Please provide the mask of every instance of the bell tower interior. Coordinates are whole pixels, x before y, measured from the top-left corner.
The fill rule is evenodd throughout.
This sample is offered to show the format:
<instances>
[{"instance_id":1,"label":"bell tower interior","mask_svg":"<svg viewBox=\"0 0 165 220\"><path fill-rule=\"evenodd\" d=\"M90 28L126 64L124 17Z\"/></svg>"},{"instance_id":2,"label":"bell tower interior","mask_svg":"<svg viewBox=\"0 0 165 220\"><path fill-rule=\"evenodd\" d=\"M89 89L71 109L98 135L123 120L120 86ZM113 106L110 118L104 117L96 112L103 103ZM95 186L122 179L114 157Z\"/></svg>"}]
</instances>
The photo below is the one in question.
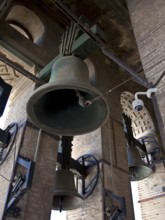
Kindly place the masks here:
<instances>
[{"instance_id":1,"label":"bell tower interior","mask_svg":"<svg viewBox=\"0 0 165 220\"><path fill-rule=\"evenodd\" d=\"M0 102L4 108L1 118L0 141L0 219L43 220L56 219L51 216L51 211L55 210L60 213L66 211L67 220L82 220L86 219L109 220L143 220L154 219L163 220L164 212L165 181L164 176L165 169L164 162L165 133L164 128L165 121L164 114L164 63L163 58L157 51L159 47L163 55L165 52L161 36L165 31L160 28L164 17L162 12L165 7L163 0L157 2L153 0L139 1L132 0L112 1L102 0L85 0L27 1L3 0L0 4L0 76L2 80L0 87ZM139 110L131 105L136 99ZM8 85L11 89L7 97L5 92ZM153 13L154 19L149 20L150 9ZM8 100L7 105L3 100L4 96ZM156 89L153 93L149 94L152 89ZM151 41L152 47L147 46ZM135 188L138 195L135 197Z\"/></svg>"}]
</instances>

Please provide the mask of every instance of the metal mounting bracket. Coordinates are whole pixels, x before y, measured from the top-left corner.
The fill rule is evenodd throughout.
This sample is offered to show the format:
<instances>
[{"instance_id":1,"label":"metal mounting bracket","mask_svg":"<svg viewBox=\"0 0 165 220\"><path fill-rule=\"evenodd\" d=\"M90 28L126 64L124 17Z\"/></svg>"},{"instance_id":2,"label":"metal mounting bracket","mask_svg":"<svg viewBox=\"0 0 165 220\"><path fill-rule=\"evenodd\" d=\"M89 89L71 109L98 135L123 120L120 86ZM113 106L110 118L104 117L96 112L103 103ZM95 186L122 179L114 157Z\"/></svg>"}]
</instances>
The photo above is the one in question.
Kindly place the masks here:
<instances>
[{"instance_id":1,"label":"metal mounting bracket","mask_svg":"<svg viewBox=\"0 0 165 220\"><path fill-rule=\"evenodd\" d=\"M11 185L5 210L5 215L8 215L8 213L12 213L13 212L11 211L16 209L16 206L15 206L23 196L31 187L32 185L33 175L35 164L32 160L31 162L28 158L25 158L21 156L20 155L17 159L17 165L20 165L26 169L26 173L23 175L19 175L15 181L16 181L13 187L12 183Z\"/></svg>"},{"instance_id":2,"label":"metal mounting bracket","mask_svg":"<svg viewBox=\"0 0 165 220\"><path fill-rule=\"evenodd\" d=\"M110 198L118 203L119 204L115 206L115 205L112 206L109 218L109 220L117 220L119 216L121 220L122 219L125 219L126 215L126 205L125 198L121 196L118 196L114 194L110 191L109 190L105 190L105 195L106 197L110 197Z\"/></svg>"}]
</instances>

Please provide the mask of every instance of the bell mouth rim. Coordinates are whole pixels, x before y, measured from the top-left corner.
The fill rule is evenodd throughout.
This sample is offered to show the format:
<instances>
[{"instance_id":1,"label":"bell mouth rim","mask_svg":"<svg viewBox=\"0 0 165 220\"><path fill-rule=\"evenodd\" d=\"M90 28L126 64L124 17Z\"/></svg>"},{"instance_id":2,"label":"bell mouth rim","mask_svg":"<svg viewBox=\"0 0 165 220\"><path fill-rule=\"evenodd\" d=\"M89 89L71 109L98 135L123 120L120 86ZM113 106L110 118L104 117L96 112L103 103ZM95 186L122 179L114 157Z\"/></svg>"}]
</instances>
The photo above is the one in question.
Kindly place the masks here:
<instances>
[{"instance_id":1,"label":"bell mouth rim","mask_svg":"<svg viewBox=\"0 0 165 220\"><path fill-rule=\"evenodd\" d=\"M76 200L76 204L73 205L72 203L72 207L65 207L65 205L62 209L63 211L67 210L65 211L70 210L77 209L83 206L84 201L82 197L77 192L77 195L74 195L70 193L65 191L65 194L66 192L68 197L70 196ZM53 195L53 210L59 210L59 207L56 207L54 203L56 202L54 202L55 198L54 197L62 196L62 195L60 192L59 194L57 193Z\"/></svg>"},{"instance_id":2,"label":"bell mouth rim","mask_svg":"<svg viewBox=\"0 0 165 220\"><path fill-rule=\"evenodd\" d=\"M143 177L138 176L140 177L135 177L137 176L133 177L131 175L130 180L133 181L137 181L142 180L147 178L153 173L153 169L146 164L147 165L143 164L145 165L135 164L132 166L131 167L131 168L139 166L137 167L143 167L144 168L145 166L145 170L146 170L150 171L146 174L148 175L144 175ZM130 167L129 168L130 170Z\"/></svg>"},{"instance_id":3,"label":"bell mouth rim","mask_svg":"<svg viewBox=\"0 0 165 220\"><path fill-rule=\"evenodd\" d=\"M70 193L69 189L68 191L65 190L67 189L62 190L68 193L67 194L67 196L72 196L77 198L81 200L82 200L82 203L84 201L82 196L78 193L74 195L72 194L74 193ZM53 196L62 196L61 192L53 194Z\"/></svg>"}]
</instances>

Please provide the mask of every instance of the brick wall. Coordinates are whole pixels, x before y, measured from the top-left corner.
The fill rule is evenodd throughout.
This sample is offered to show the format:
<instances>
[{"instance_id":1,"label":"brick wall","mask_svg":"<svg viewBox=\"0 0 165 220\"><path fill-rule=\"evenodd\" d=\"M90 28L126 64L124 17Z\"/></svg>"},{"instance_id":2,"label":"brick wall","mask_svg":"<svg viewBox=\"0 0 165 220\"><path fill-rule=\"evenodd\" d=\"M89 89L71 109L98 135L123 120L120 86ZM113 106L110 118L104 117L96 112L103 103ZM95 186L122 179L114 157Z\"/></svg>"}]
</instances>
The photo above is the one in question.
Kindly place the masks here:
<instances>
[{"instance_id":1,"label":"brick wall","mask_svg":"<svg viewBox=\"0 0 165 220\"><path fill-rule=\"evenodd\" d=\"M5 127L12 122L18 122L19 128L16 140L13 148L8 157L4 163L0 168L0 173L7 179L4 179L1 175L0 180L1 191L0 196L0 219L2 219L10 185L10 182L13 178L13 172L14 166L17 170L16 160L18 153L21 155L26 157L33 161L36 150L37 140L38 142L39 129L30 124L26 122L27 118L26 111L26 103L31 94L34 89L34 83L30 80L24 77L20 77L19 82L13 87L12 92L10 96L8 113L6 118L4 127ZM41 138L40 140L38 156L35 164L35 168L32 189L26 194L23 197L17 205L17 206L21 208L21 219L44 219L50 219L50 215L52 207L52 203L54 187L54 176L56 161L58 144L58 140L54 137L42 132ZM8 217L3 218L8 220Z\"/></svg>"},{"instance_id":2,"label":"brick wall","mask_svg":"<svg viewBox=\"0 0 165 220\"><path fill-rule=\"evenodd\" d=\"M164 58L165 54L164 38L165 30L164 21L165 17L164 12L165 5L163 0L155 1L157 0L135 1L131 1L127 0L134 32L136 39L142 63L148 82L154 83L157 81L161 74L165 69L165 62ZM165 91L165 78L163 78L159 84L157 88L158 88L158 92L156 94L158 104L161 117L160 119L163 123L159 122L162 127L163 135L165 134L164 123L165 125L165 117L164 113L165 105L164 99Z\"/></svg>"},{"instance_id":3,"label":"brick wall","mask_svg":"<svg viewBox=\"0 0 165 220\"><path fill-rule=\"evenodd\" d=\"M85 154L93 154L100 162L100 173L99 180L97 186L92 194L88 198L84 200L84 206L76 210L71 211L67 212L67 220L77 220L81 219L83 220L98 219L96 220L108 219L108 217L105 213L107 207L111 207L112 204L119 204L118 202L110 197L105 197L104 190L108 190L112 192L117 196L124 197L126 201L126 205L127 215L125 219L133 219L134 214L133 213L132 199L130 187L128 168L127 157L126 152L125 141L122 124L119 122L111 118L109 118L108 122L100 129L85 135L75 136L73 142L72 157L76 159L77 158Z\"/></svg>"},{"instance_id":4,"label":"brick wall","mask_svg":"<svg viewBox=\"0 0 165 220\"><path fill-rule=\"evenodd\" d=\"M163 220L165 215L165 209L164 211L165 203L165 194L162 190L162 186L163 187L165 182L164 171L164 167L161 163L160 165L156 167L156 172L146 179L141 181L138 183L139 199L139 203L141 208L142 218L144 220L155 219L159 220Z\"/></svg>"},{"instance_id":5,"label":"brick wall","mask_svg":"<svg viewBox=\"0 0 165 220\"><path fill-rule=\"evenodd\" d=\"M37 142L39 142L39 148L37 156L35 162L35 167L33 176L32 187L20 200L20 201L15 205L21 209L21 214L20 219L24 220L29 219L36 220L40 219L45 220L49 220L51 212L55 179L54 178L58 146L58 142L53 136L46 133L42 131L40 138L40 142L39 139L39 130L31 124L27 122L23 137L22 142L20 149L20 155L27 157L33 162L35 158ZM8 219L14 220L14 218L8 217L3 218Z\"/></svg>"},{"instance_id":6,"label":"brick wall","mask_svg":"<svg viewBox=\"0 0 165 220\"><path fill-rule=\"evenodd\" d=\"M20 127L19 128L16 140L15 145L10 153L8 157L2 166L0 166L0 173L4 176L9 180L13 179L12 178L12 174L14 167L15 162L21 142L23 134L24 127L23 124L26 119L26 105L25 103L28 98L30 95L33 89L33 85L31 81L23 77L20 77L20 80L17 86L18 89L16 91L14 86L12 92L10 96L9 103L11 103L8 107L8 114L3 127L6 128L10 123L14 122L18 123ZM5 204L10 182L1 177L0 178L1 191L0 196L0 216L2 216L4 209Z\"/></svg>"},{"instance_id":7,"label":"brick wall","mask_svg":"<svg viewBox=\"0 0 165 220\"><path fill-rule=\"evenodd\" d=\"M105 212L107 208L112 207L112 204L117 204L120 206L118 202L110 197L105 196L104 190L109 190L115 195L126 199L126 203L127 215L124 219L131 220L134 218L130 185L128 169L128 165L126 152L125 141L121 117L122 110L120 104L120 96L125 87L120 86L115 92L114 90L112 94L107 94L106 98L109 104L110 110L110 116L108 120L101 129L85 135L79 136L74 137L73 145L73 150L72 154L75 159L82 155L82 154L91 153L96 156L99 161L101 170L98 184L96 188L92 194L84 201L84 206L77 210L71 212L67 212L67 220L92 219L102 220L104 219L108 220L109 218ZM96 80L96 87L104 93L116 85L120 84L120 75L115 68L112 68L109 64L108 66L102 55L98 55L91 58L95 68Z\"/></svg>"},{"instance_id":8,"label":"brick wall","mask_svg":"<svg viewBox=\"0 0 165 220\"><path fill-rule=\"evenodd\" d=\"M102 209L103 203L102 205L103 200L102 195L102 189L101 178L100 176L98 184L94 191L88 198L84 200L84 204L83 207L79 208L78 210L74 210L69 212L67 212L67 220L76 220L80 219L85 220L96 219L100 220L103 219ZM72 157L75 159L85 154L93 154L98 160L102 158L101 134L101 130L99 129L95 131L85 135L75 136L73 142L72 153ZM91 171L95 173L95 170ZM90 175L89 177L86 178L90 178Z\"/></svg>"},{"instance_id":9,"label":"brick wall","mask_svg":"<svg viewBox=\"0 0 165 220\"><path fill-rule=\"evenodd\" d=\"M132 197L130 187L130 185L128 167L125 140L122 123L118 121L114 119L116 118L110 117L108 121L102 129L103 152L103 156L104 162L103 160L104 182L104 189L112 191L114 195L118 196L121 198L125 198L126 204L125 204L127 209L122 211L126 213L125 218L127 220L135 218L134 217L132 202ZM105 200L105 209L113 204L118 203L119 205L119 201L115 200L110 197ZM109 218L104 218L107 219Z\"/></svg>"},{"instance_id":10,"label":"brick wall","mask_svg":"<svg viewBox=\"0 0 165 220\"><path fill-rule=\"evenodd\" d=\"M143 1L127 0L127 4L129 10L135 36L145 74L149 82L155 83L158 79L165 68L165 64L164 60L165 52L164 40L165 30L164 21L165 17L164 13L165 7L165 2L162 0L149 0ZM142 219L146 220L153 219L163 220L165 215L164 210L165 205L165 201L164 197L165 195L162 191L165 182L164 175L165 170L162 162L156 166L155 173L148 178L142 181L138 182L139 196L139 202L141 206L142 215ZM156 99L158 106L154 104L157 109L157 118L159 126L159 133L161 134L162 140L164 143L165 126L165 117L164 113L165 105L165 101L164 97L165 93L165 78L163 78L157 87L158 91L156 94ZM160 146L163 152L164 146ZM162 155L163 159L165 157Z\"/></svg>"}]
</instances>

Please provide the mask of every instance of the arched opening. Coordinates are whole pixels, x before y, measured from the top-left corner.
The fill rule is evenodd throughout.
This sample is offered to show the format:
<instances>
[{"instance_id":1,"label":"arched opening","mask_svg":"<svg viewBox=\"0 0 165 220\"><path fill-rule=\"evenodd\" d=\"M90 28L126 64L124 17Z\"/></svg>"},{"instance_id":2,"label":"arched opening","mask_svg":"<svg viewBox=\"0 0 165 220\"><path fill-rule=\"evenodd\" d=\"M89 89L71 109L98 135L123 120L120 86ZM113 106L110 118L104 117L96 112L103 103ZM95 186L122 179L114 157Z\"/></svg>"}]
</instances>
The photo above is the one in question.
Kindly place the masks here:
<instances>
[{"instance_id":1,"label":"arched opening","mask_svg":"<svg viewBox=\"0 0 165 220\"><path fill-rule=\"evenodd\" d=\"M42 45L45 34L45 29L44 25L40 19L33 11L26 7L21 5L14 5L6 18L6 22L16 30L24 36L29 39L34 43L38 45Z\"/></svg>"},{"instance_id":2,"label":"arched opening","mask_svg":"<svg viewBox=\"0 0 165 220\"><path fill-rule=\"evenodd\" d=\"M134 135L135 138L138 139L146 135L151 133L155 135L155 129L154 124L150 115L147 109L144 107L142 111L139 112L135 112L132 107L132 103L134 99L134 95L131 93L127 91L124 91L121 95L121 100L120 98L122 108L124 113L129 117L132 119L132 127Z\"/></svg>"}]
</instances>

